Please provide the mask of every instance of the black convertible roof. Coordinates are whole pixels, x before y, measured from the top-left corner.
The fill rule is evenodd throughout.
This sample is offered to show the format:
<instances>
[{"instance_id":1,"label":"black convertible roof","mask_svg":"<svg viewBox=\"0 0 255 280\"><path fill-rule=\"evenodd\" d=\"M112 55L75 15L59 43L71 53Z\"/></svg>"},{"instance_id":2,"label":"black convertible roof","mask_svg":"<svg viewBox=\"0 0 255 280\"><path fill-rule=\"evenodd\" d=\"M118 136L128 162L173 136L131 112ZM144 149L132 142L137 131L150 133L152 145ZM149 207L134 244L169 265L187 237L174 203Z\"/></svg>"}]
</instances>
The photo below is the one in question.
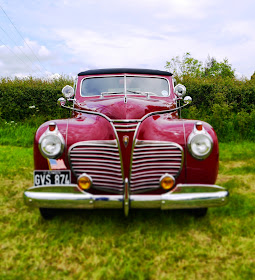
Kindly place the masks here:
<instances>
[{"instance_id":1,"label":"black convertible roof","mask_svg":"<svg viewBox=\"0 0 255 280\"><path fill-rule=\"evenodd\" d=\"M100 69L90 70L84 71L79 73L78 76L88 75L107 74L116 74L123 73L138 74L142 74L159 75L168 76L172 76L172 73L165 71L149 69L145 69L127 68L108 68L104 69Z\"/></svg>"}]
</instances>

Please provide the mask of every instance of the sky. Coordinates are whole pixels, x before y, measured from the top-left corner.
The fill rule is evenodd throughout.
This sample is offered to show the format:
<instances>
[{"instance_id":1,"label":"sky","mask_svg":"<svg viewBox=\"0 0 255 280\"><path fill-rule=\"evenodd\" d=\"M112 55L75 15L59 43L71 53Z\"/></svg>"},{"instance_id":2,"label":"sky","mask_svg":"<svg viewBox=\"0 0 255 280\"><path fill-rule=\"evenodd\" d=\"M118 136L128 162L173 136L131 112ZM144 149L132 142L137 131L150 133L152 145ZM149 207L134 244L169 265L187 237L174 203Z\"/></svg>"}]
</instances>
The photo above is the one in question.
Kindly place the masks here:
<instances>
[{"instance_id":1,"label":"sky","mask_svg":"<svg viewBox=\"0 0 255 280\"><path fill-rule=\"evenodd\" d=\"M192 57L205 62L208 56L213 57L219 62L226 58L235 70L238 77L249 77L255 72L255 15L255 0L238 1L234 0L128 0L39 0L0 0L0 77L24 77L28 75L43 77L55 77L59 75L74 76L81 71L89 69L120 67L146 68L164 70L166 62L177 56L182 56L188 51Z\"/></svg>"}]
</instances>

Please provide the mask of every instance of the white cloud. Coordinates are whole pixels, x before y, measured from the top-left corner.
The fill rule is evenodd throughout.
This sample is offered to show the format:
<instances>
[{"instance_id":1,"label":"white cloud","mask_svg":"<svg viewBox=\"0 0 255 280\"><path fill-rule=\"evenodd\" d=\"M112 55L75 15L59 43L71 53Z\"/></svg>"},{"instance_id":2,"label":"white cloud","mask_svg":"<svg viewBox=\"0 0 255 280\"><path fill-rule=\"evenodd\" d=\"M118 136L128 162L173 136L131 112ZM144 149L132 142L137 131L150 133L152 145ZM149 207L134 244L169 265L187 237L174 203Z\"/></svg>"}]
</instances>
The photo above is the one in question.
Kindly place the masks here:
<instances>
[{"instance_id":1,"label":"white cloud","mask_svg":"<svg viewBox=\"0 0 255 280\"><path fill-rule=\"evenodd\" d=\"M52 58L51 52L44 46L40 46L37 42L26 39L24 44L17 46L13 46L5 44L6 45L0 45L0 70L1 76L12 76L23 77L32 75L33 76L41 76L45 74L45 70L43 64L43 62L48 60Z\"/></svg>"},{"instance_id":2,"label":"white cloud","mask_svg":"<svg viewBox=\"0 0 255 280\"><path fill-rule=\"evenodd\" d=\"M179 20L180 22L185 21L188 19L201 19L205 18L213 5L215 5L215 1L210 1L198 0L194 1L186 0L179 0L177 1L173 0L167 1L169 0L165 0L162 4L160 1L160 4L162 11L158 13L156 13L156 17L159 18L173 18ZM159 5L159 2L154 2L158 5Z\"/></svg>"},{"instance_id":3,"label":"white cloud","mask_svg":"<svg viewBox=\"0 0 255 280\"><path fill-rule=\"evenodd\" d=\"M57 30L57 35L61 37L73 56L80 58L80 63L85 66L92 65L95 67L118 67L125 66L158 68L163 69L167 60L181 52L181 54L187 51L187 45L191 51L196 49L198 43L193 37L184 37L176 35L166 36L144 30L132 30L126 33L111 35L107 33L105 34L98 33L94 31L81 29L79 30L74 30L70 29L66 30ZM207 45L203 47L206 49Z\"/></svg>"},{"instance_id":4,"label":"white cloud","mask_svg":"<svg viewBox=\"0 0 255 280\"><path fill-rule=\"evenodd\" d=\"M146 67L163 69L166 61L177 55L182 55L186 52L191 52L192 56L200 60L205 60L209 54L219 60L227 57L237 71L249 76L253 73L255 62L253 56L255 32L253 28L255 24L253 11L255 6L253 0L243 0L241 5L240 1L200 0L193 1L187 0L131 0L127 1L121 0L96 1L92 0L75 0L37 1L25 0L21 2L17 0L12 0L4 8L25 36L33 39L29 44L49 71L53 73L74 73L89 68L123 66ZM0 70L9 72L27 71L26 67L21 67L17 59L13 59L7 50L0 49ZM15 49L10 45L11 49L15 52L20 52L19 48ZM20 43L20 47L26 51L26 47ZM4 58L5 54L10 58L7 62ZM35 64L39 63L31 57Z\"/></svg>"}]
</instances>

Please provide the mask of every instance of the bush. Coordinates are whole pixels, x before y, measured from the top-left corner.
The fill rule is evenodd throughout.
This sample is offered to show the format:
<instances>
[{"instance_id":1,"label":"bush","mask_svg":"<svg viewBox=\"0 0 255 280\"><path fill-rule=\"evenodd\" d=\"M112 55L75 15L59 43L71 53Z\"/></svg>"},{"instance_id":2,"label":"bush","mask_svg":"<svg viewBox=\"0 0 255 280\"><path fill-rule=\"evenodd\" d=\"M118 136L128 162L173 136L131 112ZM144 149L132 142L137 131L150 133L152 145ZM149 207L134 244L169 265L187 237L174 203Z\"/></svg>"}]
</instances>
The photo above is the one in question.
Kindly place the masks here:
<instances>
[{"instance_id":1,"label":"bush","mask_svg":"<svg viewBox=\"0 0 255 280\"><path fill-rule=\"evenodd\" d=\"M33 118L37 118L47 119L68 117L71 113L57 107L57 99L62 96L61 91L66 84L73 84L72 80L68 78L64 78L49 80L43 80L31 78L25 79L15 79L13 80L4 78L0 80L0 118L9 121L22 121Z\"/></svg>"},{"instance_id":2,"label":"bush","mask_svg":"<svg viewBox=\"0 0 255 280\"><path fill-rule=\"evenodd\" d=\"M251 80L243 80L241 81L234 78L210 77L192 77L186 75L179 79L179 82L183 83L187 88L187 94L193 98L193 102L191 107L184 110L183 115L186 118L200 119L208 122L213 126L219 137L220 141L250 140L254 140L255 132L255 82Z\"/></svg>"},{"instance_id":3,"label":"bush","mask_svg":"<svg viewBox=\"0 0 255 280\"><path fill-rule=\"evenodd\" d=\"M177 82L183 83L187 88L187 94L193 98L193 104L182 111L182 117L186 118L202 120L211 124L214 128L220 141L250 140L254 141L255 133L255 79L247 80L238 80L232 77L210 76L204 76L185 75L177 77ZM56 104L57 99L62 96L61 90L66 84L73 85L73 79L63 77L59 79L49 80L43 80L31 78L25 79L0 79L0 118L2 124L6 122L8 123L12 121L21 123L25 121L30 127L35 127L49 119L65 118L70 117L70 111L59 108Z\"/></svg>"}]
</instances>

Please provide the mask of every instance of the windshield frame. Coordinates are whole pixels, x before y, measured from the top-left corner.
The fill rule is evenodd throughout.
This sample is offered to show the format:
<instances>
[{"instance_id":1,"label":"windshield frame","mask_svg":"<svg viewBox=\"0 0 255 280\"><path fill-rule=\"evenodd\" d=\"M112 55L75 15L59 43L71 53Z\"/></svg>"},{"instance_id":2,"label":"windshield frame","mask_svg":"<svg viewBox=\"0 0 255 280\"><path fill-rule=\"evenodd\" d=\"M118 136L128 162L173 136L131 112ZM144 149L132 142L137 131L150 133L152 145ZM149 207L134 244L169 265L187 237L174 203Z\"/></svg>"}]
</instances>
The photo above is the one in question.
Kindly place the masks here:
<instances>
[{"instance_id":1,"label":"windshield frame","mask_svg":"<svg viewBox=\"0 0 255 280\"><path fill-rule=\"evenodd\" d=\"M169 98L171 94L171 89L169 80L166 77L154 75L150 75L134 74L128 74L122 73L120 74L116 74L96 75L85 77L81 79L80 83L80 87L79 93L80 97L84 98L89 97L95 97L93 98L103 97L100 95L88 95L86 96L82 95L82 85L84 80L87 79L95 78L114 77L123 77L124 79L124 92L122 93L116 94L112 95L114 94L105 95L104 97L110 97L120 95L124 95L126 99L127 94L128 95L134 96L137 95L141 96L145 96L145 95L130 93L127 92L127 87L126 78L129 77L133 77L152 78L163 79L167 81L168 87L168 95L166 96L153 95L153 97L165 98Z\"/></svg>"}]
</instances>

